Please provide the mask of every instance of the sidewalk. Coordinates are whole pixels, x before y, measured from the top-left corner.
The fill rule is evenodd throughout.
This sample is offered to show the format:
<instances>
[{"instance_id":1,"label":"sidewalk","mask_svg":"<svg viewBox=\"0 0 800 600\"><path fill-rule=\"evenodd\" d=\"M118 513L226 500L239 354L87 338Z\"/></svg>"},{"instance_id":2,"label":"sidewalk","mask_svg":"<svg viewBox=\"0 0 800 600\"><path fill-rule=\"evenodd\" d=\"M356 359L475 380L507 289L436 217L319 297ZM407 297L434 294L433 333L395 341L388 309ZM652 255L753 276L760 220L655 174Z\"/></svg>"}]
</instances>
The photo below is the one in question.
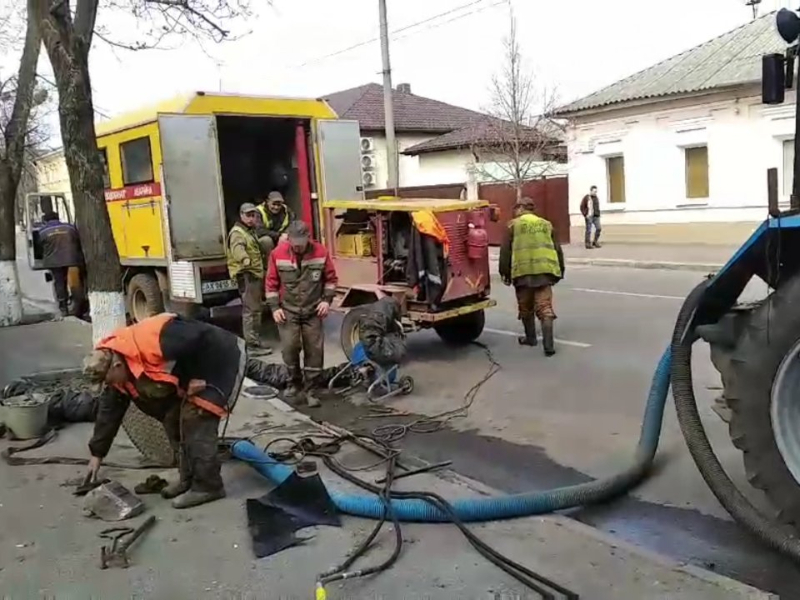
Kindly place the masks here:
<instances>
[{"instance_id":1,"label":"sidewalk","mask_svg":"<svg viewBox=\"0 0 800 600\"><path fill-rule=\"evenodd\" d=\"M701 245L686 245L604 244L600 249L586 249L583 244L574 243L563 246L566 262L571 265L583 265L651 269L674 269L707 272L718 271L733 255L739 246ZM493 261L497 261L499 256L499 248L492 248L490 255Z\"/></svg>"},{"instance_id":2,"label":"sidewalk","mask_svg":"<svg viewBox=\"0 0 800 600\"><path fill-rule=\"evenodd\" d=\"M375 522L344 516L342 529L324 527L300 531L299 537L315 536L304 544L258 561L252 557L243 501L267 493L272 486L247 465L231 461L224 466L228 499L187 512L175 512L160 497L144 497L149 513L159 518L155 527L132 552L133 565L127 570L98 570L99 531L110 525L82 517L78 500L61 483L84 473L80 467L56 466L10 467L0 462L0 513L4 527L0 539L0 597L24 598L56 595L60 598L121 597L219 598L231 597L312 598L316 574L339 562L372 528ZM474 525L470 528L498 551L592 600L629 598L646 599L765 599L773 596L702 570L675 563L617 540L563 516L544 516ZM538 597L480 557L451 525L403 524L402 529L406 542L397 564L384 574L329 587L328 598L419 598L442 599ZM90 328L70 320L0 330L0 348L13 348L21 356L0 375L0 381L43 368L78 366L90 339ZM259 448L275 437L306 435L315 428L306 417L276 400L258 400L243 394L227 434L250 438L256 430L270 429L256 439ZM495 491L447 471L440 475L424 474L398 482L398 489L429 489L450 498L492 495ZM80 424L63 429L56 440L38 451L39 455L83 456L92 425ZM375 547L359 566L374 564L388 556L394 546L391 528L387 526L377 539ZM338 457L344 465L360 465L374 462L374 457L346 444ZM107 470L104 475L132 486L152 472ZM122 434L108 459L129 462L137 456ZM321 475L330 489L352 489L324 470ZM381 467L358 474L371 482L381 474ZM46 366L38 356L46 353Z\"/></svg>"}]
</instances>

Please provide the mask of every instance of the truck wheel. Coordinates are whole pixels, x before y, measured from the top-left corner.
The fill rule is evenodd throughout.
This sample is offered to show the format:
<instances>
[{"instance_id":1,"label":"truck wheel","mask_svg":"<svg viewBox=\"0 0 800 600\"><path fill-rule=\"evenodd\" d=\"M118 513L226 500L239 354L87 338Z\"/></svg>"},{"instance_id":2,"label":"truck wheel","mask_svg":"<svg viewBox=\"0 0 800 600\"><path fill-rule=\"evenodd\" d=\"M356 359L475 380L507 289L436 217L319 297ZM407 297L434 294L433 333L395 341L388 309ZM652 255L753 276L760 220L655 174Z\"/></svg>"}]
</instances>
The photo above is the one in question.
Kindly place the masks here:
<instances>
[{"instance_id":1,"label":"truck wheel","mask_svg":"<svg viewBox=\"0 0 800 600\"><path fill-rule=\"evenodd\" d=\"M133 444L149 462L167 467L175 466L176 458L162 423L139 410L135 405L131 404L125 415L122 425L126 433Z\"/></svg>"},{"instance_id":2,"label":"truck wheel","mask_svg":"<svg viewBox=\"0 0 800 600\"><path fill-rule=\"evenodd\" d=\"M485 325L485 312L480 310L442 321L434 325L434 329L441 339L446 343L454 345L466 345L478 339L482 333Z\"/></svg>"},{"instance_id":3,"label":"truck wheel","mask_svg":"<svg viewBox=\"0 0 800 600\"><path fill-rule=\"evenodd\" d=\"M144 319L164 312L164 299L156 277L147 273L139 273L132 278L129 283L126 298L127 308L129 316L134 323L142 321Z\"/></svg>"},{"instance_id":4,"label":"truck wheel","mask_svg":"<svg viewBox=\"0 0 800 600\"><path fill-rule=\"evenodd\" d=\"M715 364L723 375L724 395L731 410L730 433L734 445L742 451L747 478L754 487L763 491L776 509L780 521L800 527L800 405L796 392L800 384L800 313L792 299L800 296L800 277L795 277L749 314L739 316L741 329L735 349L712 352Z\"/></svg>"},{"instance_id":5,"label":"truck wheel","mask_svg":"<svg viewBox=\"0 0 800 600\"><path fill-rule=\"evenodd\" d=\"M343 318L340 335L340 341L342 349L349 361L351 358L354 346L359 342L359 324L362 318L366 314L367 310L364 306L358 306L350 309Z\"/></svg>"}]
</instances>

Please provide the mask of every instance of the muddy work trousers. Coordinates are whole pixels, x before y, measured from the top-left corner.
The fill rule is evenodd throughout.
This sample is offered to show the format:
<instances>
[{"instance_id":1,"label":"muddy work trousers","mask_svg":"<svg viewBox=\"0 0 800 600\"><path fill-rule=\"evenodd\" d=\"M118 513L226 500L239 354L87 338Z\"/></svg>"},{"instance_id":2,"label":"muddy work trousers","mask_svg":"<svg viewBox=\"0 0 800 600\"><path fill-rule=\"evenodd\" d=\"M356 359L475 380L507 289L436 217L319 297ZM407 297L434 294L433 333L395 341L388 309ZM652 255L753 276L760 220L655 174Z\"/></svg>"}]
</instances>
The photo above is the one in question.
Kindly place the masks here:
<instances>
[{"instance_id":1,"label":"muddy work trousers","mask_svg":"<svg viewBox=\"0 0 800 600\"><path fill-rule=\"evenodd\" d=\"M57 302L60 310L63 316L67 316L69 311L69 294L68 279L69 267L61 267L50 269L53 282L53 286Z\"/></svg>"},{"instance_id":2,"label":"muddy work trousers","mask_svg":"<svg viewBox=\"0 0 800 600\"><path fill-rule=\"evenodd\" d=\"M516 288L516 294L518 306L518 318L523 321L534 316L541 321L555 319L556 315L553 308L553 295L552 286L548 285L547 286L535 287L520 286Z\"/></svg>"},{"instance_id":3,"label":"muddy work trousers","mask_svg":"<svg viewBox=\"0 0 800 600\"><path fill-rule=\"evenodd\" d=\"M289 371L290 383L293 387L309 389L316 387L324 365L324 331L322 319L316 316L301 316L286 312L286 322L279 326L282 349L282 358ZM301 352L303 359L301 367Z\"/></svg>"},{"instance_id":4,"label":"muddy work trousers","mask_svg":"<svg viewBox=\"0 0 800 600\"><path fill-rule=\"evenodd\" d=\"M262 300L264 283L263 279L249 272L244 272L237 275L237 283L242 302L242 321L243 337L248 347L257 347L260 343L260 330L262 319Z\"/></svg>"},{"instance_id":5,"label":"muddy work trousers","mask_svg":"<svg viewBox=\"0 0 800 600\"><path fill-rule=\"evenodd\" d=\"M189 402L176 401L164 417L163 423L171 445L177 456L181 482L189 483L191 490L202 492L217 492L224 488L221 473L221 466L218 456L218 439L219 417Z\"/></svg>"}]
</instances>

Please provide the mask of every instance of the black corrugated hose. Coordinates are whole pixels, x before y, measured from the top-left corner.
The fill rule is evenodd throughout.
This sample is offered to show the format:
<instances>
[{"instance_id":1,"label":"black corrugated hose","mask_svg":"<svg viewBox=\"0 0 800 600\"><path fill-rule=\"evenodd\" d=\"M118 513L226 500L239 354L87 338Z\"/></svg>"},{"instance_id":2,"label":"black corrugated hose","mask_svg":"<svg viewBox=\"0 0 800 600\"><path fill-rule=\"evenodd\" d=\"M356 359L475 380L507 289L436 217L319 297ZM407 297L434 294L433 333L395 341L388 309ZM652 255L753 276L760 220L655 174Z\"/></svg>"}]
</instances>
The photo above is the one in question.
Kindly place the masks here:
<instances>
[{"instance_id":1,"label":"black corrugated hose","mask_svg":"<svg viewBox=\"0 0 800 600\"><path fill-rule=\"evenodd\" d=\"M707 289L708 280L696 287L686 299L679 313L673 333L671 345L672 362L671 373L671 382L678 421L690 452L705 481L718 500L740 525L768 545L800 564L800 542L792 529L770 519L758 510L736 487L720 463L710 444L700 417L694 392L691 367L692 345L697 338L691 325L697 308Z\"/></svg>"}]
</instances>

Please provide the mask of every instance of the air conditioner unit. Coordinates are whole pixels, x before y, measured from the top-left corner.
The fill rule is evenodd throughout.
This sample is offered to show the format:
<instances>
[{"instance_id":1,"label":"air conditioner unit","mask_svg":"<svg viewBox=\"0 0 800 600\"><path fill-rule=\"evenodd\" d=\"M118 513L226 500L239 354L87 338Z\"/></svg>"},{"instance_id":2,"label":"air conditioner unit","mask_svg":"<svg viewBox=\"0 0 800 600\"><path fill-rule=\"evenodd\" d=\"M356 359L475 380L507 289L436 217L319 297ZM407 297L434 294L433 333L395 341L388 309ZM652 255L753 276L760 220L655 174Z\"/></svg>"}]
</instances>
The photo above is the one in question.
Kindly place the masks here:
<instances>
[{"instance_id":1,"label":"air conditioner unit","mask_svg":"<svg viewBox=\"0 0 800 600\"><path fill-rule=\"evenodd\" d=\"M369 171L374 170L375 166L375 160L373 156L367 155L362 155L361 160L361 164L363 171Z\"/></svg>"},{"instance_id":2,"label":"air conditioner unit","mask_svg":"<svg viewBox=\"0 0 800 600\"><path fill-rule=\"evenodd\" d=\"M374 152L375 148L374 139L370 137L362 137L360 141L361 147L361 153L370 153Z\"/></svg>"},{"instance_id":3,"label":"air conditioner unit","mask_svg":"<svg viewBox=\"0 0 800 600\"><path fill-rule=\"evenodd\" d=\"M371 187L375 185L375 174L371 172L362 172L362 181L365 187Z\"/></svg>"}]
</instances>

